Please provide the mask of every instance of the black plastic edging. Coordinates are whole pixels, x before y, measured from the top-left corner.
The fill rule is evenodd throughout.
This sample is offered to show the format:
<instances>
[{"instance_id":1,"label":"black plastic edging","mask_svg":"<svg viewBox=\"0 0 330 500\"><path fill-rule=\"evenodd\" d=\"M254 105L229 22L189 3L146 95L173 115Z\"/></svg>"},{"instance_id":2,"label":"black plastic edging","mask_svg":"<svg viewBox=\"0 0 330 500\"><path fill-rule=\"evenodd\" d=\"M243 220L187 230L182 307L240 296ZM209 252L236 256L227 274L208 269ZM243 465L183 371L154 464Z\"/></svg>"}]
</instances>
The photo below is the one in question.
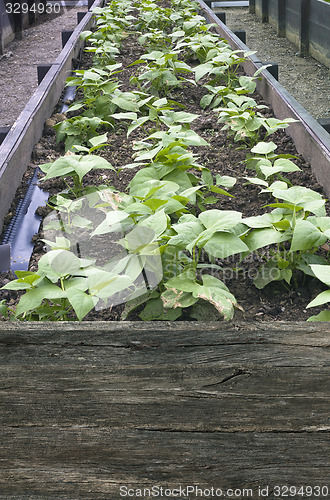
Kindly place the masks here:
<instances>
[{"instance_id":1,"label":"black plastic edging","mask_svg":"<svg viewBox=\"0 0 330 500\"><path fill-rule=\"evenodd\" d=\"M43 134L44 122L50 116L59 100L65 84L66 79L72 69L72 59L77 57L83 43L80 39L80 32L90 28L92 23L93 8L103 5L104 0L95 0L90 11L84 17L76 28L63 49L32 96L0 146L0 232L3 225L3 221L29 162L33 148Z\"/></svg>"},{"instance_id":2,"label":"black plastic edging","mask_svg":"<svg viewBox=\"0 0 330 500\"><path fill-rule=\"evenodd\" d=\"M29 187L23 199L21 199L14 216L5 233L0 249L4 245L10 245L10 259L6 267L6 263L0 256L0 269L3 271L27 271L34 245L32 239L33 235L38 233L42 217L36 214L36 209L40 206L44 206L48 199L49 193L39 188L38 183L38 170L37 168L29 184Z\"/></svg>"},{"instance_id":3,"label":"black plastic edging","mask_svg":"<svg viewBox=\"0 0 330 500\"><path fill-rule=\"evenodd\" d=\"M313 172L317 180L323 187L327 196L330 196L330 135L304 108L267 70L263 70L260 75L262 78L257 84L257 90L264 99L272 108L276 117L280 119L289 118L293 118L298 121L289 125L286 131L293 141L297 150L311 166ZM214 12L207 6L203 0L197 0L205 16L209 21L217 25L216 29L219 34L228 41L229 45L235 50L241 50L246 53L250 50L227 26L222 23ZM260 68L262 64L255 55L246 56L246 61L241 65L248 76L252 76L256 70Z\"/></svg>"}]
</instances>

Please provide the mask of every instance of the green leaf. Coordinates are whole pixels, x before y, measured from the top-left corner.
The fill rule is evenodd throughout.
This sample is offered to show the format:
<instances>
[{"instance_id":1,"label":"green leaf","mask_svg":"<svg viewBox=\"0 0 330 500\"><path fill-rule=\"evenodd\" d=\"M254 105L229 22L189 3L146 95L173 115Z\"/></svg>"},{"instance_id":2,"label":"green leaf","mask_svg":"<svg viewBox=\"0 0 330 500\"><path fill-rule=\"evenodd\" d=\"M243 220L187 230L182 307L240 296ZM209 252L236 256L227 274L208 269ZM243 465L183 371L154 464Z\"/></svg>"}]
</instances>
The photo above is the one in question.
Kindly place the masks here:
<instances>
[{"instance_id":1,"label":"green leaf","mask_svg":"<svg viewBox=\"0 0 330 500\"><path fill-rule=\"evenodd\" d=\"M199 215L199 219L207 229L211 229L214 231L232 229L237 223L241 222L242 216L242 212L232 211L227 211L214 209L203 212Z\"/></svg>"},{"instance_id":2,"label":"green leaf","mask_svg":"<svg viewBox=\"0 0 330 500\"><path fill-rule=\"evenodd\" d=\"M273 196L297 207L302 207L306 210L312 212L316 215L323 216L325 215L325 211L324 207L325 201L319 193L308 188L301 186L294 186L287 189L283 190L274 189L272 192Z\"/></svg>"},{"instance_id":3,"label":"green leaf","mask_svg":"<svg viewBox=\"0 0 330 500\"><path fill-rule=\"evenodd\" d=\"M211 63L204 63L206 64L201 64L199 65L194 69L195 73L195 79L197 83L201 78L207 74L212 70L213 66Z\"/></svg>"},{"instance_id":4,"label":"green leaf","mask_svg":"<svg viewBox=\"0 0 330 500\"><path fill-rule=\"evenodd\" d=\"M171 309L164 309L162 300L159 297L154 299L149 299L143 311L138 315L143 321L164 320L171 321L175 321L179 317L180 317L182 313L181 308Z\"/></svg>"},{"instance_id":5,"label":"green leaf","mask_svg":"<svg viewBox=\"0 0 330 500\"><path fill-rule=\"evenodd\" d=\"M70 250L71 246L71 244L70 240L64 237L58 237L58 235L55 239L55 242L54 242L44 239L42 240L48 245L49 245L52 250L59 249L66 250Z\"/></svg>"},{"instance_id":6,"label":"green leaf","mask_svg":"<svg viewBox=\"0 0 330 500\"><path fill-rule=\"evenodd\" d=\"M226 191L222 189L217 186L211 186L209 191L219 194L226 196L233 197L235 197Z\"/></svg>"},{"instance_id":7,"label":"green leaf","mask_svg":"<svg viewBox=\"0 0 330 500\"><path fill-rule=\"evenodd\" d=\"M1 289L13 290L28 290L32 288L32 285L29 283L22 280L14 280L9 282L0 289L3 290Z\"/></svg>"},{"instance_id":8,"label":"green leaf","mask_svg":"<svg viewBox=\"0 0 330 500\"><path fill-rule=\"evenodd\" d=\"M276 148L277 150L277 145L273 142L260 142L250 150L252 151L250 152L258 154L267 155L275 151Z\"/></svg>"},{"instance_id":9,"label":"green leaf","mask_svg":"<svg viewBox=\"0 0 330 500\"><path fill-rule=\"evenodd\" d=\"M125 275L120 276L101 270L88 277L88 283L89 291L91 295L95 295L100 298L107 299L120 292L132 285L132 279Z\"/></svg>"},{"instance_id":10,"label":"green leaf","mask_svg":"<svg viewBox=\"0 0 330 500\"><path fill-rule=\"evenodd\" d=\"M145 205L147 206L154 212L164 205L168 202L167 200L157 199L152 198L145 201L144 204ZM166 213L166 208L164 208L164 209Z\"/></svg>"},{"instance_id":11,"label":"green leaf","mask_svg":"<svg viewBox=\"0 0 330 500\"><path fill-rule=\"evenodd\" d=\"M327 235L328 230L329 232L330 226L330 217L319 217L311 216L306 219L313 224L323 232Z\"/></svg>"},{"instance_id":12,"label":"green leaf","mask_svg":"<svg viewBox=\"0 0 330 500\"><path fill-rule=\"evenodd\" d=\"M268 188L269 186L268 182L262 179L250 177L243 177L247 180L252 184L260 185Z\"/></svg>"},{"instance_id":13,"label":"green leaf","mask_svg":"<svg viewBox=\"0 0 330 500\"><path fill-rule=\"evenodd\" d=\"M120 109L125 109L123 110L134 112L138 111L138 107L136 102L128 100L128 99L119 96L115 96L112 98L112 102L117 105Z\"/></svg>"},{"instance_id":14,"label":"green leaf","mask_svg":"<svg viewBox=\"0 0 330 500\"><path fill-rule=\"evenodd\" d=\"M203 285L211 287L211 286L221 288L221 289L226 291L229 292L228 287L219 279L213 276L207 274L203 274L202 281L203 279Z\"/></svg>"},{"instance_id":15,"label":"green leaf","mask_svg":"<svg viewBox=\"0 0 330 500\"><path fill-rule=\"evenodd\" d=\"M82 40L84 40L88 37L94 33L92 31L86 30L87 31L83 31L80 35L80 39Z\"/></svg>"},{"instance_id":16,"label":"green leaf","mask_svg":"<svg viewBox=\"0 0 330 500\"><path fill-rule=\"evenodd\" d=\"M127 233L125 237L125 246L126 250L132 254L149 255L159 255L157 241L155 241L156 237L155 231L152 227L148 226L140 225L135 225L133 230Z\"/></svg>"},{"instance_id":17,"label":"green leaf","mask_svg":"<svg viewBox=\"0 0 330 500\"><path fill-rule=\"evenodd\" d=\"M307 320L308 321L322 321L320 322L330 321L330 311L323 311L318 314L319 315L309 317Z\"/></svg>"},{"instance_id":18,"label":"green leaf","mask_svg":"<svg viewBox=\"0 0 330 500\"><path fill-rule=\"evenodd\" d=\"M330 266L325 265L313 264L310 266L314 274L317 278L328 286L330 287Z\"/></svg>"},{"instance_id":19,"label":"green leaf","mask_svg":"<svg viewBox=\"0 0 330 500\"><path fill-rule=\"evenodd\" d=\"M189 113L182 111L177 112L173 111L168 111L168 110L163 112L163 117L160 118L163 122L169 125L175 123L191 123L199 116L196 114Z\"/></svg>"},{"instance_id":20,"label":"green leaf","mask_svg":"<svg viewBox=\"0 0 330 500\"><path fill-rule=\"evenodd\" d=\"M151 291L153 292L148 292L141 295L137 297L126 302L124 309L121 315L121 320L125 320L130 316L131 312L144 303L151 299L158 298L160 293L156 290Z\"/></svg>"},{"instance_id":21,"label":"green leaf","mask_svg":"<svg viewBox=\"0 0 330 500\"><path fill-rule=\"evenodd\" d=\"M273 225L274 224L279 222L282 218L282 214L269 213L265 213L265 214L258 216L245 218L243 222L251 228L259 228L272 227Z\"/></svg>"},{"instance_id":22,"label":"green leaf","mask_svg":"<svg viewBox=\"0 0 330 500\"><path fill-rule=\"evenodd\" d=\"M213 177L209 170L207 169L203 169L202 172L202 179L204 184L208 187L209 187L213 186L214 182L213 181Z\"/></svg>"},{"instance_id":23,"label":"green leaf","mask_svg":"<svg viewBox=\"0 0 330 500\"><path fill-rule=\"evenodd\" d=\"M97 297L93 297L80 290L74 288L70 288L67 292L67 297L75 312L79 321L80 321L94 308L97 303L99 299Z\"/></svg>"},{"instance_id":24,"label":"green leaf","mask_svg":"<svg viewBox=\"0 0 330 500\"><path fill-rule=\"evenodd\" d=\"M280 172L292 172L302 170L292 162L289 161L291 160L287 160L283 159L282 162L288 162L292 165L290 166L288 165L284 166L278 165L280 164L275 165L276 161L273 166L258 165L261 171L264 175L266 179L271 176L276 174Z\"/></svg>"},{"instance_id":25,"label":"green leaf","mask_svg":"<svg viewBox=\"0 0 330 500\"><path fill-rule=\"evenodd\" d=\"M218 232L214 234L204 246L205 251L211 256L220 259L224 259L232 255L247 251L248 249L247 245L238 237L230 233L222 232Z\"/></svg>"},{"instance_id":26,"label":"green leaf","mask_svg":"<svg viewBox=\"0 0 330 500\"><path fill-rule=\"evenodd\" d=\"M105 133L100 135L94 136L93 137L89 139L89 143L94 147L100 146L102 144L106 145L107 143L107 133Z\"/></svg>"},{"instance_id":27,"label":"green leaf","mask_svg":"<svg viewBox=\"0 0 330 500\"><path fill-rule=\"evenodd\" d=\"M283 172L288 172L301 171L301 169L294 163L288 159L284 158L277 158L274 163L274 167L281 167Z\"/></svg>"},{"instance_id":28,"label":"green leaf","mask_svg":"<svg viewBox=\"0 0 330 500\"><path fill-rule=\"evenodd\" d=\"M140 117L135 121L130 124L127 131L127 136L128 136L137 128L141 126L149 120L149 117Z\"/></svg>"},{"instance_id":29,"label":"green leaf","mask_svg":"<svg viewBox=\"0 0 330 500\"><path fill-rule=\"evenodd\" d=\"M168 217L165 213L163 208L152 215L149 216L138 223L138 227L142 226L146 226L152 229L154 232L157 238L159 238L164 232L167 228L168 221Z\"/></svg>"},{"instance_id":30,"label":"green leaf","mask_svg":"<svg viewBox=\"0 0 330 500\"><path fill-rule=\"evenodd\" d=\"M326 260L322 257L313 253L306 253L308 252L300 254L299 259L296 263L296 268L300 270L306 274L315 278L316 277L312 270L311 265L315 265L313 264L327 266L328 264Z\"/></svg>"},{"instance_id":31,"label":"green leaf","mask_svg":"<svg viewBox=\"0 0 330 500\"><path fill-rule=\"evenodd\" d=\"M162 146L161 144L151 149L149 149L143 152L139 152L135 157L137 161L152 160L162 148Z\"/></svg>"},{"instance_id":32,"label":"green leaf","mask_svg":"<svg viewBox=\"0 0 330 500\"><path fill-rule=\"evenodd\" d=\"M286 219L284 219L273 223L273 226L277 229L285 231L290 229L291 227L290 221Z\"/></svg>"},{"instance_id":33,"label":"green leaf","mask_svg":"<svg viewBox=\"0 0 330 500\"><path fill-rule=\"evenodd\" d=\"M183 218L179 218L179 223L171 226L176 232L178 234L169 239L169 245L173 245L179 248L184 249L193 241L197 238L204 229L202 224L195 218L195 220L187 220L187 222L181 222Z\"/></svg>"},{"instance_id":34,"label":"green leaf","mask_svg":"<svg viewBox=\"0 0 330 500\"><path fill-rule=\"evenodd\" d=\"M67 155L60 158L51 164L40 165L40 168L45 172L47 172L44 180L50 179L55 177L59 177L74 173L78 175L80 182L86 173L93 169L110 169L115 170L108 161L101 157L96 155L87 155L83 156L77 155Z\"/></svg>"},{"instance_id":35,"label":"green leaf","mask_svg":"<svg viewBox=\"0 0 330 500\"><path fill-rule=\"evenodd\" d=\"M326 290L317 295L317 297L310 302L306 307L307 308L319 306L324 304L330 302L330 290Z\"/></svg>"},{"instance_id":36,"label":"green leaf","mask_svg":"<svg viewBox=\"0 0 330 500\"><path fill-rule=\"evenodd\" d=\"M216 185L218 186L222 186L228 188L230 188L234 186L237 180L235 177L227 176L222 176L218 174L216 176Z\"/></svg>"},{"instance_id":37,"label":"green leaf","mask_svg":"<svg viewBox=\"0 0 330 500\"><path fill-rule=\"evenodd\" d=\"M248 233L244 240L250 251L252 252L258 249L275 243L279 243L288 240L290 237L290 232L286 232L278 231L275 229L265 227L267 228L260 228L255 229Z\"/></svg>"},{"instance_id":38,"label":"green leaf","mask_svg":"<svg viewBox=\"0 0 330 500\"><path fill-rule=\"evenodd\" d=\"M106 217L96 228L92 233L91 236L99 235L104 234L116 232L122 230L122 222L127 220L129 218L129 214L125 212L118 210L114 210L107 212Z\"/></svg>"},{"instance_id":39,"label":"green leaf","mask_svg":"<svg viewBox=\"0 0 330 500\"><path fill-rule=\"evenodd\" d=\"M188 189L192 187L191 181L190 180L188 174L177 169L175 171L168 174L163 177L163 181L164 180L175 182L179 185L180 189L184 192ZM193 195L188 196L189 197Z\"/></svg>"},{"instance_id":40,"label":"green leaf","mask_svg":"<svg viewBox=\"0 0 330 500\"><path fill-rule=\"evenodd\" d=\"M71 157L69 161L68 156L59 158L53 163L49 163L40 165L40 169L44 172L46 172L46 175L43 180L47 180L56 177L60 176L64 176L73 171L73 162L78 162L79 158L74 155L70 155Z\"/></svg>"},{"instance_id":41,"label":"green leaf","mask_svg":"<svg viewBox=\"0 0 330 500\"><path fill-rule=\"evenodd\" d=\"M65 250L54 250L53 252L56 252L56 255L53 253L50 263L52 270L60 276L65 276L76 273L80 268L80 259L76 255L69 251Z\"/></svg>"},{"instance_id":42,"label":"green leaf","mask_svg":"<svg viewBox=\"0 0 330 500\"><path fill-rule=\"evenodd\" d=\"M185 308L190 306L194 304L198 301L198 298L194 297L191 293L187 292L179 291L177 289L171 288L163 292L161 296L161 299L163 303L164 308L166 309Z\"/></svg>"},{"instance_id":43,"label":"green leaf","mask_svg":"<svg viewBox=\"0 0 330 500\"><path fill-rule=\"evenodd\" d=\"M42 256L38 264L38 273L42 275L46 276L55 283L60 277L64 277L77 272L80 268L80 259L76 255L71 252L67 250L57 249L59 250L53 250Z\"/></svg>"},{"instance_id":44,"label":"green leaf","mask_svg":"<svg viewBox=\"0 0 330 500\"><path fill-rule=\"evenodd\" d=\"M187 210L185 206L189 201L189 199L182 197L178 197L181 201L178 200L176 196L168 200L164 208L165 213L171 215L169 214L177 213L178 217L179 216L183 213L181 212L187 212ZM182 201L183 203L180 202Z\"/></svg>"},{"instance_id":45,"label":"green leaf","mask_svg":"<svg viewBox=\"0 0 330 500\"><path fill-rule=\"evenodd\" d=\"M42 303L44 299L54 300L61 299L66 297L66 293L62 289L46 280L37 288L35 288L26 292L26 294L22 296L17 307L16 312L17 317L25 313L33 310L38 308Z\"/></svg>"},{"instance_id":46,"label":"green leaf","mask_svg":"<svg viewBox=\"0 0 330 500\"><path fill-rule=\"evenodd\" d=\"M294 228L290 251L305 251L310 249L314 247L318 247L325 243L328 238L314 225L310 222L306 220L298 220Z\"/></svg>"},{"instance_id":47,"label":"green leaf","mask_svg":"<svg viewBox=\"0 0 330 500\"><path fill-rule=\"evenodd\" d=\"M224 289L220 286L210 286L203 284L203 286L199 286L197 293L193 293L197 297L211 303L224 318L224 319L228 321L233 318L234 312L234 305L238 305L237 304L236 298L229 292ZM204 276L203 277L203 283L205 283Z\"/></svg>"},{"instance_id":48,"label":"green leaf","mask_svg":"<svg viewBox=\"0 0 330 500\"><path fill-rule=\"evenodd\" d=\"M150 191L150 186L149 182L159 179L156 169L152 167L147 167L142 169L137 172L132 180L129 184L130 190L130 195L145 196Z\"/></svg>"},{"instance_id":49,"label":"green leaf","mask_svg":"<svg viewBox=\"0 0 330 500\"><path fill-rule=\"evenodd\" d=\"M82 291L86 291L88 288L87 282L87 278L84 276L80 276L76 277L69 277L71 278L65 280L65 289L67 292L70 288Z\"/></svg>"},{"instance_id":50,"label":"green leaf","mask_svg":"<svg viewBox=\"0 0 330 500\"><path fill-rule=\"evenodd\" d=\"M0 303L0 318L8 318L10 312L7 305L5 300L1 300Z\"/></svg>"},{"instance_id":51,"label":"green leaf","mask_svg":"<svg viewBox=\"0 0 330 500\"><path fill-rule=\"evenodd\" d=\"M167 289L176 290L179 292L193 293L197 292L200 286L196 281L195 276L195 271L192 269L185 269L185 271L175 277L168 280L165 284Z\"/></svg>"},{"instance_id":52,"label":"green leaf","mask_svg":"<svg viewBox=\"0 0 330 500\"><path fill-rule=\"evenodd\" d=\"M151 202L155 200L148 200L148 205L145 201L143 204L139 201L131 204L127 206L125 206L125 212L128 214L149 215L148 214L152 215L153 211L150 207L149 209L149 202L152 207Z\"/></svg>"},{"instance_id":53,"label":"green leaf","mask_svg":"<svg viewBox=\"0 0 330 500\"><path fill-rule=\"evenodd\" d=\"M259 289L263 288L271 282L274 281L280 281L282 278L281 270L278 267L275 261L270 260L264 264L258 269L258 273L254 281L255 286Z\"/></svg>"},{"instance_id":54,"label":"green leaf","mask_svg":"<svg viewBox=\"0 0 330 500\"><path fill-rule=\"evenodd\" d=\"M209 106L213 99L213 95L207 94L202 97L200 102L200 106L204 109Z\"/></svg>"},{"instance_id":55,"label":"green leaf","mask_svg":"<svg viewBox=\"0 0 330 500\"><path fill-rule=\"evenodd\" d=\"M84 217L81 216L77 214L72 218L71 225L75 227L75 228L78 227L91 230L93 227L92 221L89 220Z\"/></svg>"},{"instance_id":56,"label":"green leaf","mask_svg":"<svg viewBox=\"0 0 330 500\"><path fill-rule=\"evenodd\" d=\"M120 120L133 120L131 121L137 120L138 116L137 117L137 113L133 112L128 112L124 113L116 113L111 115L111 117Z\"/></svg>"},{"instance_id":57,"label":"green leaf","mask_svg":"<svg viewBox=\"0 0 330 500\"><path fill-rule=\"evenodd\" d=\"M285 280L290 286L290 284L292 276L292 270L287 268L283 269L281 269L280 272L281 279Z\"/></svg>"},{"instance_id":58,"label":"green leaf","mask_svg":"<svg viewBox=\"0 0 330 500\"><path fill-rule=\"evenodd\" d=\"M253 78L253 77L246 76L243 76L239 77L239 84L250 93L252 93L255 91L256 83Z\"/></svg>"},{"instance_id":59,"label":"green leaf","mask_svg":"<svg viewBox=\"0 0 330 500\"><path fill-rule=\"evenodd\" d=\"M155 180L151 181L148 182L150 188L151 188L145 196L145 198L150 198L153 194L157 192L157 196L161 198L162 197L167 197L176 193L179 189L179 184L175 182L168 180L163 180L161 181Z\"/></svg>"}]
</instances>

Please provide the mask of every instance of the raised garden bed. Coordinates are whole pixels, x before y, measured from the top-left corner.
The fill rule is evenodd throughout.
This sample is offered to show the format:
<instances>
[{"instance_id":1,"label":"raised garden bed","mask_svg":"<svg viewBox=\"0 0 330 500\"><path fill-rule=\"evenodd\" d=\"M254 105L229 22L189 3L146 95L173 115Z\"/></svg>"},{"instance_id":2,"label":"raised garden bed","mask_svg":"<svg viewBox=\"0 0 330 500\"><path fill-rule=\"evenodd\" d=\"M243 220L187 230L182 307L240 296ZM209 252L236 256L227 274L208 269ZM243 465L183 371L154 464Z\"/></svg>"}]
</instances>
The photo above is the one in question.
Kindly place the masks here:
<instances>
[{"instance_id":1,"label":"raised garden bed","mask_svg":"<svg viewBox=\"0 0 330 500\"><path fill-rule=\"evenodd\" d=\"M32 150L42 135L45 121L51 114L61 96L67 76L73 69L83 43L79 38L81 31L90 28L92 23L92 12L87 12L67 42L61 53L50 66L48 72L20 115L3 140L0 147L0 227L2 228L4 219L10 207L16 191L30 162ZM94 7L102 4L101 0L95 0Z\"/></svg>"},{"instance_id":2,"label":"raised garden bed","mask_svg":"<svg viewBox=\"0 0 330 500\"><path fill-rule=\"evenodd\" d=\"M80 138L67 128L81 111L76 108L69 122L62 122L63 116L56 116L47 125L48 133L38 146L35 160L38 164L42 158L53 161L63 152L63 143L56 146L54 130L49 126L57 121L57 129L65 140L67 149L80 142L80 147L75 153L88 152L88 148L106 140L106 146L98 156L93 156L93 167L80 184L66 166L70 189L64 198L86 196L86 186L105 184L115 187L92 194L104 204L97 219L106 205L109 211L108 219L119 214L122 221L128 218L139 228L151 228L153 233L148 246L143 249L151 260L156 247L160 248L163 261L161 267L170 271L157 290L158 268L150 274L151 284L145 270L138 273L142 281L133 285L148 293L146 299L133 313L137 319L231 318L235 306L245 319L305 319L309 315L305 307L324 287L312 272L320 274L318 266L327 266L327 219L320 188L305 161L298 155L288 137L281 129L288 125L283 116L276 122L258 95L247 93L254 90L254 80L245 77L237 68L238 56L222 41L223 54L232 62L216 72L203 53L215 49L212 40L214 33L209 34L210 45L197 54L185 44L181 60L172 54L172 70L177 65L177 76L171 77L169 71L161 82L154 78L152 92L147 85L136 94L121 94L124 90L132 92L134 83L143 84L145 79L135 66L127 66L145 55L147 43L141 47L136 40L136 32L122 25L130 35L122 41L121 51L114 62L121 62L126 69L118 75L123 86L116 90L115 75L107 74L114 81L104 83L113 87L111 102L102 96L99 118L111 121L115 131L108 134L101 130L101 136ZM58 309L45 301L42 308L25 306L29 299L20 302L21 317L35 319L74 318L73 309L80 319L126 319L129 308L102 306L100 312L88 312L108 294L114 304L124 303L132 297L119 286L124 296L113 296L113 279L103 267L99 282L83 273L77 259L93 256L101 265L104 249L108 251L114 229L99 220L92 230L97 232L96 245L87 244L92 228L81 217L90 215L80 211L79 239L74 239L77 254L58 248L44 255L43 243L38 241L30 272L39 272L49 257L61 252L60 260L69 256L68 267L61 270L62 291L49 273L31 293L58 303ZM246 107L251 125L235 129L235 139L223 128L230 106L215 113L212 108L212 89L204 84L223 85L226 90L216 95L214 109L231 101L231 111L255 98L255 104ZM70 160L70 155L45 168L49 178L48 187L54 194L65 185L59 175L61 162ZM6 288L29 288L33 273ZM76 292L65 295L75 275L81 279ZM94 117L92 99L85 107L85 121ZM134 145L141 169L124 166L133 163ZM4 290L2 295L15 302L14 292ZM158 130L155 136L148 138L154 146L147 146L145 139L154 132L155 125ZM171 37L187 44L187 34ZM258 162L257 175L246 167ZM80 81L86 99L89 83ZM265 135L271 125L279 129L270 136ZM295 285L284 300L283 293L291 283ZM273 282L266 285L270 269L274 271ZM161 59L162 55L154 53L147 61ZM254 124L264 124L258 137ZM197 85L182 79L196 76ZM127 121L132 122L131 133L127 139ZM239 255L245 252L249 258L240 262ZM269 247L270 243L284 243L283 247ZM166 13L167 17L179 15L173 10ZM165 261L172 250L175 260ZM99 64L93 75L102 75ZM273 216L263 215L270 212L271 208L277 209ZM304 236L307 229L312 230L313 236ZM133 261L137 248L128 256ZM130 194L124 193L130 180ZM196 16L197 25L206 26ZM289 182L282 178L284 174L290 177ZM42 288L43 284L51 285L48 290ZM246 162L249 154L255 160ZM64 235L70 240L70 229ZM54 176L49 169L59 170ZM141 107L142 115L134 115ZM226 97L236 91L236 97ZM202 232L206 241L199 240ZM118 21L124 24L125 15ZM290 154L298 158L282 157ZM258 274L254 287L252 280ZM171 54L169 42L166 50ZM147 292L148 286L156 290ZM48 272L52 265L48 260ZM273 203L273 207L262 208Z\"/></svg>"}]
</instances>

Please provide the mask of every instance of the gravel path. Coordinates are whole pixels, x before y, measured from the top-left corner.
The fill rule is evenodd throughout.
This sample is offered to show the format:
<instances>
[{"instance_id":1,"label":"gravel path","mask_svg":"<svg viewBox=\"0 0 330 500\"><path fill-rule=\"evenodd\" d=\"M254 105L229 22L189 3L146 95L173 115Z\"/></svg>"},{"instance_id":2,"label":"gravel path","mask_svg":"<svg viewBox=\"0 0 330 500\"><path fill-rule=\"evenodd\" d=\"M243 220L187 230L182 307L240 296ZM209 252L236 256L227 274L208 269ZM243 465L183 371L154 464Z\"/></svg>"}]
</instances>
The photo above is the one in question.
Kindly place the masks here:
<instances>
[{"instance_id":1,"label":"gravel path","mask_svg":"<svg viewBox=\"0 0 330 500\"><path fill-rule=\"evenodd\" d=\"M77 11L87 11L87 6L81 6L63 10L65 11L59 16L50 15L44 14L43 21L24 31L23 40L15 40L8 45L3 56L0 56L0 126L11 126L24 108L29 99L38 85L37 78L37 65L41 64L52 63L57 57L62 50L61 33L62 30L72 30L76 28L77 24Z\"/></svg>"},{"instance_id":2,"label":"gravel path","mask_svg":"<svg viewBox=\"0 0 330 500\"><path fill-rule=\"evenodd\" d=\"M214 12L226 12L226 24L230 30L246 30L246 43L250 50L257 51L257 56L264 62L277 62L279 66L279 81L315 119L322 118L330 118L330 69L320 63L311 57L300 57L296 46L284 38L278 37L274 28L267 23L262 23L257 16L249 13L248 7L215 8Z\"/></svg>"}]
</instances>

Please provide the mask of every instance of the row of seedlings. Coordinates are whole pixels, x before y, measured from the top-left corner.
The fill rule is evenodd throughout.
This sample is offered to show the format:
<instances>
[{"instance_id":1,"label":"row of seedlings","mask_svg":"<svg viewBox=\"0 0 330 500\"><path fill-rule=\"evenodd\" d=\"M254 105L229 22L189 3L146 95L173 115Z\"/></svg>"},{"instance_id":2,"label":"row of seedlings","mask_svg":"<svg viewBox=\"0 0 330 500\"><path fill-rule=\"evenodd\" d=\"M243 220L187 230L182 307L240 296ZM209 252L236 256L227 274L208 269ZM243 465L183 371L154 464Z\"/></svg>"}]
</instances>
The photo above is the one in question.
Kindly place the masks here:
<instances>
[{"instance_id":1,"label":"row of seedlings","mask_svg":"<svg viewBox=\"0 0 330 500\"><path fill-rule=\"evenodd\" d=\"M64 141L67 153L55 161L41 166L47 180L62 177L68 186L49 201L54 211L44 220L45 243L50 250L39 260L37 272L16 272L18 278L5 285L4 289L25 291L14 311L2 300L0 312L4 317L22 320L81 320L93 309L99 310L125 303L121 318L126 320L136 310L142 320L175 320L179 318L208 318L213 307L227 321L233 317L235 308L242 309L218 274L223 260L238 253L243 258L270 245L275 249L261 266L254 281L259 289L274 281L284 280L289 286L296 270L317 277L330 287L330 268L316 250L330 237L330 218L326 216L324 198L317 192L299 185L294 186L282 175L299 170L288 155L274 153L278 146L267 138L277 130L288 126L291 119L266 118L251 94L255 91L257 74L252 77L239 75L238 67L244 56L219 37L198 13L198 5L189 0L172 0L164 7L150 0L144 2L115 0L102 9L95 9L97 29L83 34L89 44L87 51L93 53L93 66L87 70L79 70L66 83L77 86L82 97L69 110L79 114L56 125L58 141ZM203 79L206 92L200 103L201 107L212 109L233 139L247 149L246 162L255 172L255 176L246 178L247 182L259 186L261 194L267 192L271 199L266 208L261 206L261 215L244 218L242 212L207 208L221 196L232 196L228 191L237 182L235 177L216 175L200 163L191 149L208 143L189 126L199 116L182 110L182 103L167 98L174 89L196 84ZM146 136L135 142L133 160L120 170L138 168L125 193L107 185L85 185L84 178L91 170L115 169L100 153L107 145L108 130L126 122L128 136L139 128ZM138 69L130 81L136 90L122 92L120 77L124 70L117 60L123 40L133 35L147 51L134 64ZM330 290L325 290L308 305L320 305L330 301ZM313 319L330 320L330 311L325 311ZM193 58L196 62L194 66L188 64Z\"/></svg>"}]
</instances>

